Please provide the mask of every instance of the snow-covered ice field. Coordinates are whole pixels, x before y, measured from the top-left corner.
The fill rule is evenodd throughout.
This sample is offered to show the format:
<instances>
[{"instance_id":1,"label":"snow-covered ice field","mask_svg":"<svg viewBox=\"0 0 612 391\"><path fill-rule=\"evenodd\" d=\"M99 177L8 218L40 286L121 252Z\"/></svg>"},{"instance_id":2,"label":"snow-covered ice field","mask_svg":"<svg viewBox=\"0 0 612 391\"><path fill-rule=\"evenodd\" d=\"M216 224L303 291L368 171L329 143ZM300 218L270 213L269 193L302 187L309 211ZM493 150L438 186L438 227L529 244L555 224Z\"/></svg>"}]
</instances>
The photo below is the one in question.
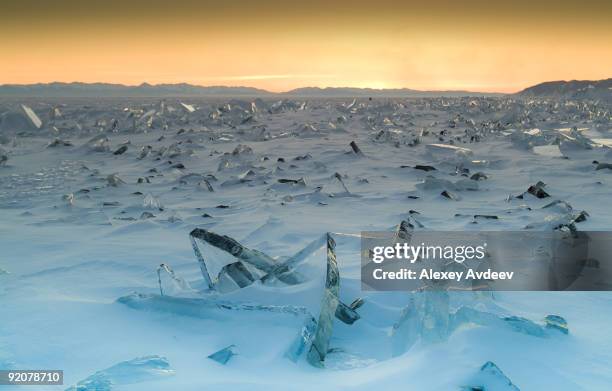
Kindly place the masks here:
<instances>
[{"instance_id":1,"label":"snow-covered ice field","mask_svg":"<svg viewBox=\"0 0 612 391\"><path fill-rule=\"evenodd\" d=\"M292 255L327 232L358 234L362 231L392 231L406 218L432 230L547 230L570 225L581 231L611 231L612 197L611 107L602 103L475 98L287 100L109 99L0 100L0 183L0 369L64 369L64 386L22 387L40 390L64 389L104 369L123 363L110 388L82 386L82 390L459 390L463 386L482 386L489 390L612 390L612 292L497 292L490 296L451 292L452 306L467 305L503 316L520 316L538 323L551 313L567 319L569 334L554 331L539 337L507 328L463 324L437 343L420 339L404 350L392 331L409 299L422 293L360 292L358 251L349 236L337 240L341 299L347 303L365 296L359 319L351 326L336 320L324 368L313 367L302 355L294 364L286 355L303 325L302 317L286 313L196 308L172 302L135 308L117 300L135 294L159 295L157 266L167 263L189 287L179 287L162 274L168 297L208 298L188 233L198 227L234 238L243 245L281 259ZM321 279L292 286L267 285L257 281L244 289L214 296L229 302L284 305L318 303ZM488 361L494 362L515 385L503 385L499 376L489 379L478 370ZM206 356L233 344L236 354L224 365ZM317 251L309 258L314 273L325 274L325 253ZM539 181L545 183L546 199L523 193ZM133 367L128 361L145 356L161 356ZM567 202L558 208L541 208L557 199ZM581 210L589 213L585 221L574 219ZM474 215L495 215L499 219L481 219ZM360 150L357 154L349 144L353 140ZM432 170L414 169L417 165L436 168Z\"/></svg>"}]
</instances>

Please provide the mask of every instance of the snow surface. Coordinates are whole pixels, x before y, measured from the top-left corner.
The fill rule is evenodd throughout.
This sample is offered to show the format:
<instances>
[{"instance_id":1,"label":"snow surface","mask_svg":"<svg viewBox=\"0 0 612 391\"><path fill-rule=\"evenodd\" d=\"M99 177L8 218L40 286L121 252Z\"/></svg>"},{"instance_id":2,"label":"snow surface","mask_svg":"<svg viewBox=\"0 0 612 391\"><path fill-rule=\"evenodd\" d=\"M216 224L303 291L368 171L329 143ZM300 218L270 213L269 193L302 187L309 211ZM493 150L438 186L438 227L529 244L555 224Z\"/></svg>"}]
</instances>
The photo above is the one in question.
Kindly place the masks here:
<instances>
[{"instance_id":1,"label":"snow surface","mask_svg":"<svg viewBox=\"0 0 612 391\"><path fill-rule=\"evenodd\" d=\"M290 256L327 232L357 234L361 231L392 230L411 214L428 230L519 230L529 226L551 229L545 222L560 217L540 208L554 200L567 201L575 211L588 211L589 219L576 225L579 230L611 230L612 169L597 169L593 161L610 164L610 107L598 102L519 101L503 98L460 98L284 101L158 100L111 99L0 101L1 118L10 118L25 102L42 121L41 129L1 127L8 158L0 171L0 368L64 369L64 389L108 368L122 368L121 379L112 390L371 390L457 390L471 382L485 362L492 361L520 390L608 390L612 388L612 294L605 292L498 292L487 299L463 293L451 293L452 299L502 314L520 316L539 322L550 313L566 318L570 332L542 338L491 327L463 326L442 343L420 343L396 357L390 331L413 293L369 293L359 312L362 318L351 326L336 322L329 355L324 369L314 368L302 358L295 364L284 356L304 324L300 316L252 311L190 310L170 304L155 311L132 308L116 300L132 294L159 294L157 267L163 262L188 282L193 297L201 297L202 277L187 234L196 226L235 238L242 244L276 257ZM293 287L268 287L257 283L229 296L265 305L317 302L318 283ZM350 266L358 248L348 240L339 242L338 256L341 278L341 299L348 304L361 293L358 270ZM169 363L171 375L129 378L129 363L158 355ZM512 198L542 180L551 198ZM232 344L237 354L224 365L207 357ZM498 215L498 220L475 220L476 215ZM414 170L414 165L432 165L436 171ZM318 252L316 258L324 274L325 256ZM458 196L453 200L440 195L443 188ZM457 150L445 144L468 149L470 153L447 153ZM362 153L353 153L350 142L355 140ZM488 179L469 180L477 171ZM60 106L62 117L51 115Z\"/></svg>"}]
</instances>

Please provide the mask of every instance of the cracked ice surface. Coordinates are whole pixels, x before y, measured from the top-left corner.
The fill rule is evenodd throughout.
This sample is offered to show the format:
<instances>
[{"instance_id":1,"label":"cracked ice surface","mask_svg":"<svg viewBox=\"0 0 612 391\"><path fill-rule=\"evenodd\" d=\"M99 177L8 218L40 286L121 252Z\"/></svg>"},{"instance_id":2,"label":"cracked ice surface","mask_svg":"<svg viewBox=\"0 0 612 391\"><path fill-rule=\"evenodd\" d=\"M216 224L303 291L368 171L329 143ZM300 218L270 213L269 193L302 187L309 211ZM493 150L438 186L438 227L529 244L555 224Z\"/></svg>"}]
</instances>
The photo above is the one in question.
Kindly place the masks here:
<instances>
[{"instance_id":1,"label":"cracked ice surface","mask_svg":"<svg viewBox=\"0 0 612 391\"><path fill-rule=\"evenodd\" d=\"M283 262L327 232L389 231L405 219L418 228L446 230L497 230L550 229L572 222L578 230L609 230L612 214L609 204L612 180L609 140L610 106L590 102L517 101L509 98L434 98L428 99L230 102L222 99L166 101L120 99L65 101L59 117L49 115L53 102L27 101L42 123L40 128L13 119L25 115L18 101L3 106L0 140L6 160L0 168L0 268L8 273L0 273L0 365L6 368L64 368L66 385L75 384L103 368L138 357L166 356L176 375L117 387L131 390L176 389L309 389L458 389L487 362L493 362L518 389L605 390L612 384L611 294L597 292L453 294L425 303L418 294L370 293L357 312L361 317L350 326L335 318L324 370L309 367L299 341L316 334L309 313L319 320L325 272L325 251L305 257L300 274L313 277L298 285L256 283L218 296L220 302L253 306L234 311L208 307L199 301L206 287L187 234L197 227L235 238L239 243ZM346 305L363 296L359 282L358 241L337 236L336 256L340 275L340 300ZM415 336L392 332L412 298L426 323L428 332ZM187 283L176 283L165 271L160 275L169 295L159 300L158 265L165 264ZM234 344L237 352L223 367L206 356ZM548 196L541 199L525 190L541 181ZM447 306L457 318L438 318L436 308ZM221 262L211 274L217 275L227 263ZM61 146L48 147L56 138L64 141ZM112 153L126 144L128 148L118 156ZM358 144L361 154L355 154L350 142ZM62 197L73 194L71 205ZM139 309L116 301L121 298ZM458 322L464 314L471 322Z\"/></svg>"}]
</instances>

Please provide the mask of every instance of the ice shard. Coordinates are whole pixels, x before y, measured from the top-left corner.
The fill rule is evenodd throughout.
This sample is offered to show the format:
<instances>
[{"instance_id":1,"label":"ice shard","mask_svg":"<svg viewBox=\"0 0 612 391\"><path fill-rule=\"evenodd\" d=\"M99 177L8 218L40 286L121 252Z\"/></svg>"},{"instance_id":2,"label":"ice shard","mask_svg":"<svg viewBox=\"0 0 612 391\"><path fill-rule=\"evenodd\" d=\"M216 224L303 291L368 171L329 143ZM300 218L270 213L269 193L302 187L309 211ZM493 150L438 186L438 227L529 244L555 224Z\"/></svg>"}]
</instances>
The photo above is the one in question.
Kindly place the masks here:
<instances>
[{"instance_id":1,"label":"ice shard","mask_svg":"<svg viewBox=\"0 0 612 391\"><path fill-rule=\"evenodd\" d=\"M256 250L252 250L243 246L235 240L227 236L223 236L204 229L197 228L190 232L190 237L194 251L198 260L202 274L206 283L210 289L214 290L219 277L210 274L209 268L198 246L196 240L200 240L209 245L227 253L239 261L250 265L266 273L271 271L277 262L274 259L263 253ZM245 268L236 267L226 270L226 275L232 280L236 279L244 281L245 276L243 272Z\"/></svg>"},{"instance_id":2,"label":"ice shard","mask_svg":"<svg viewBox=\"0 0 612 391\"><path fill-rule=\"evenodd\" d=\"M325 358L329 349L329 342L332 334L335 315L339 301L339 283L340 277L336 258L335 249L336 243L328 232L326 239L327 241L327 269L325 287L321 305L321 309L314 338L306 359L312 366L323 367Z\"/></svg>"},{"instance_id":3,"label":"ice shard","mask_svg":"<svg viewBox=\"0 0 612 391\"><path fill-rule=\"evenodd\" d=\"M564 334L568 334L569 332L567 322L563 317L556 315L547 315L545 318L546 328L558 330Z\"/></svg>"},{"instance_id":4,"label":"ice shard","mask_svg":"<svg viewBox=\"0 0 612 391\"><path fill-rule=\"evenodd\" d=\"M403 354L419 340L430 343L445 341L451 333L451 314L449 304L449 296L447 291L425 291L423 292L416 292L410 301L409 305L403 309L398 320L393 326L392 331L393 351L393 355L396 356Z\"/></svg>"},{"instance_id":5,"label":"ice shard","mask_svg":"<svg viewBox=\"0 0 612 391\"><path fill-rule=\"evenodd\" d=\"M350 194L350 192L344 182L341 175L337 172L335 173L334 173L333 177L338 180L338 181L341 185L345 191L346 194Z\"/></svg>"},{"instance_id":6,"label":"ice shard","mask_svg":"<svg viewBox=\"0 0 612 391\"><path fill-rule=\"evenodd\" d=\"M126 183L115 173L116 174L111 174L107 176L106 180L109 186L116 187L120 186L121 185Z\"/></svg>"},{"instance_id":7,"label":"ice shard","mask_svg":"<svg viewBox=\"0 0 612 391\"><path fill-rule=\"evenodd\" d=\"M212 318L212 310L243 311L253 311L296 316L311 316L306 308L302 306L288 305L270 305L233 302L220 300L216 297L199 298L197 297L177 297L165 295L163 296L158 295L133 293L129 295L123 296L117 299L117 302L133 309L151 311L164 312L184 316L188 316L198 318Z\"/></svg>"},{"instance_id":8,"label":"ice shard","mask_svg":"<svg viewBox=\"0 0 612 391\"><path fill-rule=\"evenodd\" d=\"M188 113L192 113L196 111L195 107L192 105L181 102L179 102L179 103L184 110Z\"/></svg>"},{"instance_id":9,"label":"ice shard","mask_svg":"<svg viewBox=\"0 0 612 391\"><path fill-rule=\"evenodd\" d=\"M162 283L162 272L167 273L175 287L183 291L191 291L192 289L189 283L181 277L176 275L173 269L168 265L163 263L158 266L157 271L159 287L161 296L164 296L164 293Z\"/></svg>"},{"instance_id":10,"label":"ice shard","mask_svg":"<svg viewBox=\"0 0 612 391\"><path fill-rule=\"evenodd\" d=\"M75 385L66 389L66 391L112 391L116 385L125 385L154 380L174 375L175 371L171 367L167 359L164 357L153 355L136 358L128 361L121 362L106 369L99 371L79 382Z\"/></svg>"},{"instance_id":11,"label":"ice shard","mask_svg":"<svg viewBox=\"0 0 612 391\"><path fill-rule=\"evenodd\" d=\"M8 160L8 152L1 147L0 148L0 166L5 165Z\"/></svg>"},{"instance_id":12,"label":"ice shard","mask_svg":"<svg viewBox=\"0 0 612 391\"><path fill-rule=\"evenodd\" d=\"M311 344L316 330L317 324L316 320L312 317L308 317L304 325L300 330L299 334L292 343L290 347L285 354L285 356L294 362L298 361L300 356L304 353L305 349Z\"/></svg>"},{"instance_id":13,"label":"ice shard","mask_svg":"<svg viewBox=\"0 0 612 391\"><path fill-rule=\"evenodd\" d=\"M488 360L480 369L476 375L472 376L473 377L467 381L468 385L461 388L462 391L521 391L504 373L495 363Z\"/></svg>"},{"instance_id":14,"label":"ice shard","mask_svg":"<svg viewBox=\"0 0 612 391\"><path fill-rule=\"evenodd\" d=\"M95 136L86 142L84 145L85 148L93 152L110 152L110 142L109 138L103 135L99 135Z\"/></svg>"},{"instance_id":15,"label":"ice shard","mask_svg":"<svg viewBox=\"0 0 612 391\"><path fill-rule=\"evenodd\" d=\"M356 143L355 141L351 141L350 144L351 147L354 154L358 155L363 156L363 153L359 147Z\"/></svg>"},{"instance_id":16,"label":"ice shard","mask_svg":"<svg viewBox=\"0 0 612 391\"><path fill-rule=\"evenodd\" d=\"M31 108L27 106L22 104L21 107L26 116L31 123L35 128L40 129L42 125L42 122L38 116Z\"/></svg>"},{"instance_id":17,"label":"ice shard","mask_svg":"<svg viewBox=\"0 0 612 391\"><path fill-rule=\"evenodd\" d=\"M224 348L206 357L217 362L223 365L227 364L232 357L237 354L235 345L231 345L229 346Z\"/></svg>"}]
</instances>

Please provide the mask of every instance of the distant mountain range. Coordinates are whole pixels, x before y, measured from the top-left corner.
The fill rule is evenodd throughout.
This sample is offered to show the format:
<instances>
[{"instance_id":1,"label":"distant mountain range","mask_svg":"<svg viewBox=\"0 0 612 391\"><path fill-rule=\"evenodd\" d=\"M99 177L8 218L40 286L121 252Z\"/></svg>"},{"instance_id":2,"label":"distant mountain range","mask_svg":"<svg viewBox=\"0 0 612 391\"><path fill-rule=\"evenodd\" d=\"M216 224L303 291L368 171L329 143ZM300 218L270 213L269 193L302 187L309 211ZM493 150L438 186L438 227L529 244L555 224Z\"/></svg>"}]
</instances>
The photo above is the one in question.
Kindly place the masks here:
<instances>
[{"instance_id":1,"label":"distant mountain range","mask_svg":"<svg viewBox=\"0 0 612 391\"><path fill-rule=\"evenodd\" d=\"M494 96L498 94L462 91L423 91L408 89L381 89L340 87L336 88L326 88L310 87L300 88L281 93L277 93L250 87L200 86L183 83L179 84L163 84L153 85L145 83L137 86L128 86L119 84L99 83L65 83L55 82L24 85L8 84L0 85L0 97L171 97L210 97L214 96L235 97L245 96L274 97L294 96L299 97L416 97L439 96Z\"/></svg>"},{"instance_id":2,"label":"distant mountain range","mask_svg":"<svg viewBox=\"0 0 612 391\"><path fill-rule=\"evenodd\" d=\"M175 84L161 84L153 85L146 83L136 86L105 83L82 83L78 82L68 83L55 82L23 85L13 84L0 85L0 97L216 97L268 97L272 98L293 97L304 97L308 98L321 97L339 98L364 97L424 97L447 96L451 97L462 96L500 96L505 95L500 93L489 93L465 91L424 91L404 88L400 89L382 89L339 87L329 88L308 87L300 88L280 93L276 93L251 87L205 86L200 86L183 83ZM612 100L612 79L595 81L556 81L542 83L525 89L513 95L521 97L548 97L578 99L601 99Z\"/></svg>"},{"instance_id":3,"label":"distant mountain range","mask_svg":"<svg viewBox=\"0 0 612 391\"><path fill-rule=\"evenodd\" d=\"M163 84L153 85L146 83L135 86L105 83L82 83L78 82L68 83L54 82L22 85L16 84L10 84L0 85L0 96L23 97L153 97L176 96L188 97L211 96L254 96L271 95L272 93L257 88L245 87L212 86L204 87L184 83L174 84Z\"/></svg>"},{"instance_id":4,"label":"distant mountain range","mask_svg":"<svg viewBox=\"0 0 612 391\"><path fill-rule=\"evenodd\" d=\"M401 89L378 89L366 88L334 87L323 88L315 87L305 87L291 90L280 95L284 95L310 97L422 97L445 96L497 96L503 94L495 93L490 93L466 91L426 91L403 88Z\"/></svg>"},{"instance_id":5,"label":"distant mountain range","mask_svg":"<svg viewBox=\"0 0 612 391\"><path fill-rule=\"evenodd\" d=\"M586 80L558 81L547 82L538 84L520 91L517 95L524 97L546 97L572 99L612 100L612 78L593 81Z\"/></svg>"}]
</instances>

